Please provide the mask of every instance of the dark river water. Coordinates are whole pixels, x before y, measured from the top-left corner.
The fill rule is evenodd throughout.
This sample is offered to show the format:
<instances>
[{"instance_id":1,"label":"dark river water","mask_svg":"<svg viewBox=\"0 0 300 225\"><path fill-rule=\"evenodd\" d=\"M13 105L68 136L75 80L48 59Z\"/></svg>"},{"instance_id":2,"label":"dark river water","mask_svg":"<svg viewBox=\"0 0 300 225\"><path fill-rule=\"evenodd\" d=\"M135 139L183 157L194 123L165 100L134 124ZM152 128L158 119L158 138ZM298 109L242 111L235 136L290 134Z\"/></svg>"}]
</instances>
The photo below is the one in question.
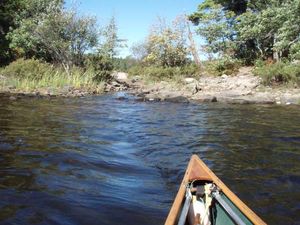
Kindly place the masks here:
<instances>
[{"instance_id":1,"label":"dark river water","mask_svg":"<svg viewBox=\"0 0 300 225\"><path fill-rule=\"evenodd\" d=\"M300 224L300 108L295 106L271 106L208 104L197 105L160 102L137 102L132 96L122 100L118 98L121 94L96 97L89 97L78 99L30 99L14 101L0 99L0 224L64 224L69 225L90 224L128 224L132 225L163 224L181 181L190 156L194 153L199 155L216 174L251 208L269 224Z\"/></svg>"}]
</instances>

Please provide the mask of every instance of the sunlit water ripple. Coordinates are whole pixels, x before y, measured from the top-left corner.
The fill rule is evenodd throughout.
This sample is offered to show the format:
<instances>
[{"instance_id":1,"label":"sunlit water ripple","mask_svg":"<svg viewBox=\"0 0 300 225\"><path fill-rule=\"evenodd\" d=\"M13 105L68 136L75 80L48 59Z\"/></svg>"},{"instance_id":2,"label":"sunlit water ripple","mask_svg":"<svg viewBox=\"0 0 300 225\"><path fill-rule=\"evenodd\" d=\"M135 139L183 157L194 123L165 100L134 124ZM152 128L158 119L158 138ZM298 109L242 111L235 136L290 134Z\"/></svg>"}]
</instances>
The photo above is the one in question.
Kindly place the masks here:
<instances>
[{"instance_id":1,"label":"sunlit water ripple","mask_svg":"<svg viewBox=\"0 0 300 225\"><path fill-rule=\"evenodd\" d=\"M198 154L207 164L235 193L267 222L271 224L300 224L300 107L292 106L287 107L273 106L207 104L198 105L161 102L138 102L132 97L125 95L125 100L119 100L120 94L74 99L27 99L11 102L0 98L0 224L144 224L163 224L178 188L189 159L192 153Z\"/></svg>"}]
</instances>

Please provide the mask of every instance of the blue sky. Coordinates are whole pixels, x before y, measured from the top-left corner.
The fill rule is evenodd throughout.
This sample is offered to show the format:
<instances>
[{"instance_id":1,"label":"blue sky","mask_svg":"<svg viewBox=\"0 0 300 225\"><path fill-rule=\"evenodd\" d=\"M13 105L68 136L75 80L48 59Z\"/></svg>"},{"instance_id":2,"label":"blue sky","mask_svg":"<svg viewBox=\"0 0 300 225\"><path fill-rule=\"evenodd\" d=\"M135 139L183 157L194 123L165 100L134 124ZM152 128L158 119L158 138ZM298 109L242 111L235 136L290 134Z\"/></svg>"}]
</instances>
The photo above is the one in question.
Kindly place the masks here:
<instances>
[{"instance_id":1,"label":"blue sky","mask_svg":"<svg viewBox=\"0 0 300 225\"><path fill-rule=\"evenodd\" d=\"M141 41L145 38L151 25L155 23L158 16L164 17L169 21L173 20L177 15L184 14L188 14L194 12L202 0L84 0L78 1L74 1L82 14L96 16L100 25L105 25L112 16L115 16L118 25L120 38L124 38L128 40L127 44L129 47L134 43ZM129 49L123 49L120 55L125 56L130 53ZM66 0L67 7L71 4L72 0Z\"/></svg>"}]
</instances>

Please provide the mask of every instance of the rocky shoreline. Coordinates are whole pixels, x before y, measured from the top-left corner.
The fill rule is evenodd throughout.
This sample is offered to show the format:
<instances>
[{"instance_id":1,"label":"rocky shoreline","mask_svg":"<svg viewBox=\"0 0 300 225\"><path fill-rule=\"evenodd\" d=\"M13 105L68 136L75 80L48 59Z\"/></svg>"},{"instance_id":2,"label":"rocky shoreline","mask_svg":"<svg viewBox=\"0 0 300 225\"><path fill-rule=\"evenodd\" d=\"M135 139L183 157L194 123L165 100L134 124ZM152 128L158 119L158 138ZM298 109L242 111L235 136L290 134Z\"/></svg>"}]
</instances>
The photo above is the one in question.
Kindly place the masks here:
<instances>
[{"instance_id":1,"label":"rocky shoreline","mask_svg":"<svg viewBox=\"0 0 300 225\"><path fill-rule=\"evenodd\" d=\"M142 80L136 79L135 83L128 85L135 87L131 93L137 96L140 100L149 101L160 101L183 102L205 103L210 102L219 102L233 104L267 104L290 105L300 105L300 88L292 87L294 88L281 86L275 87L267 87L262 84L262 80L258 77L253 75L251 71L252 67L242 67L236 76L228 76L224 74L219 77L213 77L209 76L198 79L192 78L186 78L182 80L182 85L177 86L167 82L162 81L153 85L146 85Z\"/></svg>"},{"instance_id":2,"label":"rocky shoreline","mask_svg":"<svg viewBox=\"0 0 300 225\"><path fill-rule=\"evenodd\" d=\"M263 85L261 79L251 73L251 67L242 67L237 75L233 76L228 76L224 74L219 77L214 77L208 76L197 79L188 77L183 79L179 84L170 82L163 81L156 83L147 84L140 76L129 78L126 73L115 73L112 80L104 85L101 91L92 89L82 88L65 87L58 91L54 92L48 89L41 90L33 92L19 92L10 87L5 90L0 91L0 97L7 97L11 100L27 97L39 97L43 98L62 97L81 97L91 95L98 95L107 92L112 92L125 91L135 96L138 101L164 101L186 103L190 102L197 103L219 102L233 104L269 104L292 105L300 105L300 88L294 87L267 87Z\"/></svg>"},{"instance_id":3,"label":"rocky shoreline","mask_svg":"<svg viewBox=\"0 0 300 225\"><path fill-rule=\"evenodd\" d=\"M99 87L94 88L88 87L90 88L84 87L76 88L72 86L66 86L62 88L58 89L48 88L42 88L37 90L31 91L22 91L18 90L14 87L7 87L0 89L0 97L8 98L11 100L15 100L23 98L55 98L60 97L64 98L77 97L81 97L95 95L100 95L104 93L111 92L125 91L129 89L128 84L124 82L120 82L114 79L112 81L108 82L103 85Z\"/></svg>"}]
</instances>

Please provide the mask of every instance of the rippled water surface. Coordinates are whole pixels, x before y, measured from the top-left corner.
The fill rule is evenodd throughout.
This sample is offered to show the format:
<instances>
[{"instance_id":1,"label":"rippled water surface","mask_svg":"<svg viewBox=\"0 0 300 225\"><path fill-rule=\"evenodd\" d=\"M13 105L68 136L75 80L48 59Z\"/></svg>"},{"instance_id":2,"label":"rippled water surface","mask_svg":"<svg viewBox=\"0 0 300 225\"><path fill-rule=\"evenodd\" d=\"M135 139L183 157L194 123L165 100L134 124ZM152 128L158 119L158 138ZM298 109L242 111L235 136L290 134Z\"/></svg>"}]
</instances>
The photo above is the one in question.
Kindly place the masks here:
<instances>
[{"instance_id":1,"label":"rippled water surface","mask_svg":"<svg viewBox=\"0 0 300 225\"><path fill-rule=\"evenodd\" d=\"M189 104L136 102L131 96L120 101L119 94L97 97L90 97L78 99L30 99L14 101L0 100L0 224L123 224L163 224L183 176L185 168L192 153L198 154L217 175L247 204L269 224L300 224L300 107L208 104L199 105Z\"/></svg>"}]
</instances>

